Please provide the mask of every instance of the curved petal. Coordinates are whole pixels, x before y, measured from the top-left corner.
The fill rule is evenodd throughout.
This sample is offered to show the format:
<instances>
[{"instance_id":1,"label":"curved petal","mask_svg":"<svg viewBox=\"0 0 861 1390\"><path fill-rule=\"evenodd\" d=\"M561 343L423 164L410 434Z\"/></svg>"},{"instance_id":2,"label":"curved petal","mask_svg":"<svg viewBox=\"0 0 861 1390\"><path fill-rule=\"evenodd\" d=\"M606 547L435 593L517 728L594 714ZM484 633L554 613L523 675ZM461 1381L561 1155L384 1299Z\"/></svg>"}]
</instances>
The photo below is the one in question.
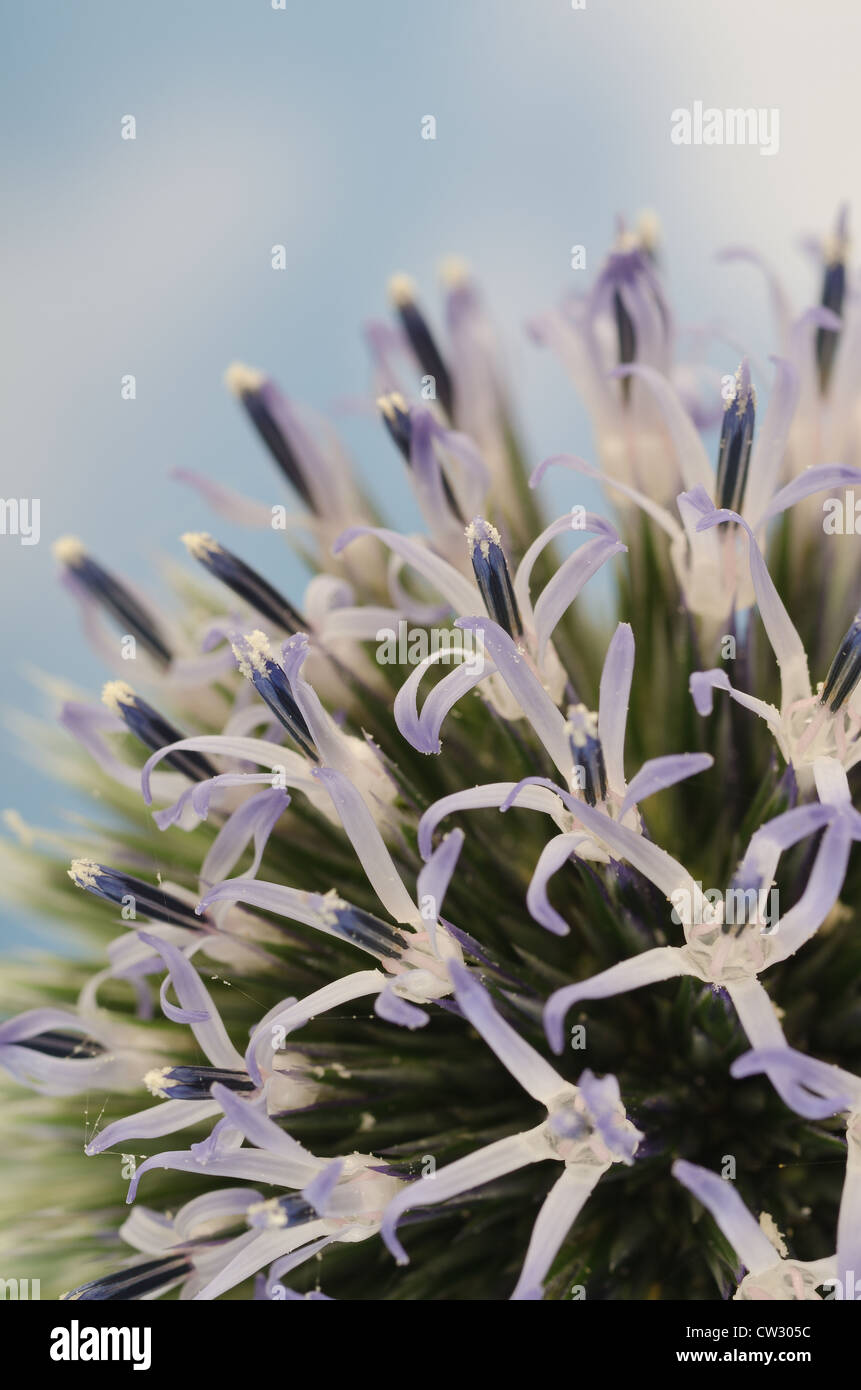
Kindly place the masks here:
<instances>
[{"instance_id":1,"label":"curved petal","mask_svg":"<svg viewBox=\"0 0 861 1390\"><path fill-rule=\"evenodd\" d=\"M529 885L526 900L527 908L534 920L556 935L568 935L570 928L562 916L550 904L547 894L547 886L551 877L571 858L577 846L590 837L582 833L563 833L550 840L543 848Z\"/></svg>"},{"instance_id":2,"label":"curved petal","mask_svg":"<svg viewBox=\"0 0 861 1390\"><path fill-rule=\"evenodd\" d=\"M680 473L686 490L701 485L707 492L714 487L714 475L702 442L676 391L665 377L654 368L642 365L629 364L616 369L611 375L617 377L635 376L641 379L650 387L660 409L677 454Z\"/></svg>"},{"instance_id":3,"label":"curved petal","mask_svg":"<svg viewBox=\"0 0 861 1390\"><path fill-rule=\"evenodd\" d=\"M448 815L467 810L497 808L502 806L522 784L513 782L496 782L452 793L434 802L422 815L418 829L418 845L420 854L427 861L432 851L433 837L437 827ZM559 815L562 808L558 795L542 786L526 786L519 793L517 803L519 807L539 811L554 817Z\"/></svg>"},{"instance_id":4,"label":"curved petal","mask_svg":"<svg viewBox=\"0 0 861 1390\"><path fill-rule=\"evenodd\" d=\"M761 619L780 669L783 710L794 702L810 698L811 692L807 658L800 636L792 623L768 571L766 564L752 530L740 515L727 509L717 509L705 492L699 490L685 495L687 501L702 515L696 529L703 532L724 521L736 521L746 534L751 576Z\"/></svg>"},{"instance_id":5,"label":"curved petal","mask_svg":"<svg viewBox=\"0 0 861 1390\"><path fill-rule=\"evenodd\" d=\"M529 1095L546 1106L563 1092L573 1089L559 1075L553 1067L503 1019L494 1007L489 994L481 985L473 972L456 962L449 962L449 972L454 986L458 1003L469 1021L513 1077Z\"/></svg>"},{"instance_id":6,"label":"curved petal","mask_svg":"<svg viewBox=\"0 0 861 1390\"><path fill-rule=\"evenodd\" d=\"M714 759L708 754L685 753L676 755L668 755L649 760L643 764L629 785L626 795L618 814L618 820L623 822L629 810L641 801L679 782L708 769L713 765Z\"/></svg>"},{"instance_id":7,"label":"curved petal","mask_svg":"<svg viewBox=\"0 0 861 1390\"><path fill-rule=\"evenodd\" d=\"M750 1273L759 1274L775 1265L780 1257L752 1215L747 1209L731 1182L706 1169L683 1160L677 1160L672 1166L672 1173L710 1212L741 1261Z\"/></svg>"},{"instance_id":8,"label":"curved petal","mask_svg":"<svg viewBox=\"0 0 861 1390\"><path fill-rule=\"evenodd\" d=\"M563 717L513 641L497 624L486 618L462 618L455 623L457 627L482 633L485 646L499 673L562 775L566 777L571 761Z\"/></svg>"},{"instance_id":9,"label":"curved petal","mask_svg":"<svg viewBox=\"0 0 861 1390\"><path fill-rule=\"evenodd\" d=\"M620 541L599 537L588 542L564 560L544 588L535 605L534 612L534 622L537 647L537 658L539 665L543 663L548 642L559 621L588 581L606 561L628 548Z\"/></svg>"},{"instance_id":10,"label":"curved petal","mask_svg":"<svg viewBox=\"0 0 861 1390\"><path fill-rule=\"evenodd\" d=\"M415 924L419 915L403 883L373 818L359 791L347 777L329 766L314 769L314 776L325 788L331 798L339 819L362 864L364 870L381 903L397 922Z\"/></svg>"},{"instance_id":11,"label":"curved petal","mask_svg":"<svg viewBox=\"0 0 861 1390\"><path fill-rule=\"evenodd\" d=\"M692 972L681 949L674 947L658 947L623 961L586 980L557 990L550 996L544 1011L545 1028L552 1050L558 1055L562 1054L564 1046L564 1020L569 1009L583 1000L606 998Z\"/></svg>"},{"instance_id":12,"label":"curved petal","mask_svg":"<svg viewBox=\"0 0 861 1390\"><path fill-rule=\"evenodd\" d=\"M777 926L770 938L772 948L769 954L769 963L786 959L797 951L818 929L838 900L847 870L852 840L852 831L847 817L839 816L834 819L825 831L803 893L788 913L780 915Z\"/></svg>"},{"instance_id":13,"label":"curved petal","mask_svg":"<svg viewBox=\"0 0 861 1390\"><path fill-rule=\"evenodd\" d=\"M388 529L362 526L348 528L338 539L332 551L336 555L361 536L372 535L378 539L425 578L430 585L448 602L455 614L467 614L483 607L477 589L452 566L419 540L406 537Z\"/></svg>"},{"instance_id":14,"label":"curved petal","mask_svg":"<svg viewBox=\"0 0 861 1390\"><path fill-rule=\"evenodd\" d=\"M418 687L426 671L450 656L447 651L440 650L421 661L400 688L395 698L393 710L396 725L403 736L412 746L422 753L435 754L441 752L440 729L449 712L461 698L495 670L493 663L475 659L468 660L440 679L426 699L420 715L417 708Z\"/></svg>"},{"instance_id":15,"label":"curved petal","mask_svg":"<svg viewBox=\"0 0 861 1390\"><path fill-rule=\"evenodd\" d=\"M253 1032L246 1054L246 1065L253 1080L259 1085L263 1080L260 1064L267 1051L272 1057L282 1028L286 1037L320 1014L347 1002L379 992L387 984L387 977L380 969L353 973L322 987L299 1001L292 999L272 1010Z\"/></svg>"},{"instance_id":16,"label":"curved petal","mask_svg":"<svg viewBox=\"0 0 861 1390\"><path fill-rule=\"evenodd\" d=\"M190 1024L195 1037L213 1066L229 1070L244 1070L243 1058L235 1048L200 976L183 953L168 942L140 930L137 936L161 956L183 1009L189 1016L194 1013L195 1019Z\"/></svg>"},{"instance_id":17,"label":"curved petal","mask_svg":"<svg viewBox=\"0 0 861 1390\"><path fill-rule=\"evenodd\" d=\"M155 1104L149 1108L111 1123L86 1145L85 1151L88 1156L99 1154L110 1148L114 1143L123 1143L127 1140L155 1138L190 1127L204 1119L221 1114L219 1103L211 1100L193 1101L169 1100Z\"/></svg>"},{"instance_id":18,"label":"curved petal","mask_svg":"<svg viewBox=\"0 0 861 1390\"><path fill-rule=\"evenodd\" d=\"M819 1120L861 1104L861 1079L830 1065L808 1057L787 1046L752 1048L731 1064L730 1073L737 1080L764 1073L788 1106L806 1118Z\"/></svg>"},{"instance_id":19,"label":"curved petal","mask_svg":"<svg viewBox=\"0 0 861 1390\"><path fill-rule=\"evenodd\" d=\"M386 1206L381 1229L382 1239L400 1266L409 1262L406 1252L396 1236L397 1223L406 1211L418 1206L437 1205L453 1197L505 1175L551 1154L544 1154L536 1142L543 1134L543 1125L535 1130L505 1138L460 1159L402 1189Z\"/></svg>"},{"instance_id":20,"label":"curved petal","mask_svg":"<svg viewBox=\"0 0 861 1390\"><path fill-rule=\"evenodd\" d=\"M634 664L635 646L632 629L628 623L619 623L608 646L600 679L598 717L598 730L609 786L620 795L625 791L624 754L624 743Z\"/></svg>"},{"instance_id":21,"label":"curved petal","mask_svg":"<svg viewBox=\"0 0 861 1390\"><path fill-rule=\"evenodd\" d=\"M284 790L274 788L255 794L232 814L221 828L207 854L200 871L200 881L203 886L220 881L228 876L245 850L250 838L254 840L254 857L246 873L250 878L257 874L270 834L291 800Z\"/></svg>"},{"instance_id":22,"label":"curved petal","mask_svg":"<svg viewBox=\"0 0 861 1390\"><path fill-rule=\"evenodd\" d=\"M524 1263L515 1288L511 1296L512 1301L538 1300L543 1296L542 1284L553 1261L583 1206L605 1170L598 1166L573 1164L566 1167L562 1175L551 1188L541 1207L531 1235Z\"/></svg>"}]
</instances>

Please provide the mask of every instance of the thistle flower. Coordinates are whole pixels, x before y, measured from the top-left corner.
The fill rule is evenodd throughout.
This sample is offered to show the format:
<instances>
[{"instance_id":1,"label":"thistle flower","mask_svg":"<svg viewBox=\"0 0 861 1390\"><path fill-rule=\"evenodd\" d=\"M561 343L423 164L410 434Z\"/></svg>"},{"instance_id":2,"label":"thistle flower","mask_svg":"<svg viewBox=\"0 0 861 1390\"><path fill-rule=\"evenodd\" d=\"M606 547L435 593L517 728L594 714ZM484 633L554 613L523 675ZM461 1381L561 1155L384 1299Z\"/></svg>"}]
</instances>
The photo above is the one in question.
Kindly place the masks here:
<instances>
[{"instance_id":1,"label":"thistle flower","mask_svg":"<svg viewBox=\"0 0 861 1390\"><path fill-rule=\"evenodd\" d=\"M589 294L535 320L533 335L561 354L594 419L598 464L559 453L528 473L490 319L464 266L447 264L443 314L401 276L390 286L394 319L367 325L381 452L375 467L405 468L422 516L422 535L406 537L376 513L334 432L255 370L233 365L227 379L293 501L253 502L186 470L180 475L219 516L283 534L314 572L302 596L282 591L276 562L233 552L202 528L183 537L197 572L181 579L179 612L167 614L69 538L56 547L64 585L78 603L87 637L112 672L100 699L62 687L59 736L29 727L34 747L97 800L107 824L51 836L8 817L21 843L3 856L4 877L23 901L67 922L80 954L7 966L1 984L0 1069L36 1093L44 1125L37 1166L79 1211L67 1243L19 1164L20 1250L37 1224L47 1289L74 1299L562 1299L585 1287L590 1298L813 1298L861 1264L861 1100L855 910L861 816L853 804L861 731L857 550L832 561L827 533L802 530L806 498L861 482L850 419L858 420L853 287L844 218L821 266L820 302L785 324L769 400L744 355L724 401L691 395L701 364L682 354L652 223L622 228ZM555 464L602 482L617 508L613 519L579 505L547 525L537 485ZM374 650L378 632L405 622L427 642L441 623L448 640L398 667ZM738 675L707 664L730 627ZM57 1138L85 1109L85 1154ZM698 434L717 406L721 430L713 460ZM754 896L757 912L738 924L726 908L733 895ZM685 1261L661 1259L667 1228L680 1235ZM728 1153L738 1160L740 1192L714 1170ZM708 720L715 688L742 707ZM847 448L822 452L826 416ZM593 577L616 583L612 617ZM774 889L790 907L774 914L759 907Z\"/></svg>"},{"instance_id":2,"label":"thistle flower","mask_svg":"<svg viewBox=\"0 0 861 1390\"><path fill-rule=\"evenodd\" d=\"M835 1272L835 1258L825 1258L811 1263L787 1259L787 1249L772 1219L764 1213L758 1224L752 1217L731 1184L699 1166L680 1160L673 1165L673 1173L710 1211L748 1271L734 1295L737 1300L820 1300L815 1288Z\"/></svg>"}]
</instances>

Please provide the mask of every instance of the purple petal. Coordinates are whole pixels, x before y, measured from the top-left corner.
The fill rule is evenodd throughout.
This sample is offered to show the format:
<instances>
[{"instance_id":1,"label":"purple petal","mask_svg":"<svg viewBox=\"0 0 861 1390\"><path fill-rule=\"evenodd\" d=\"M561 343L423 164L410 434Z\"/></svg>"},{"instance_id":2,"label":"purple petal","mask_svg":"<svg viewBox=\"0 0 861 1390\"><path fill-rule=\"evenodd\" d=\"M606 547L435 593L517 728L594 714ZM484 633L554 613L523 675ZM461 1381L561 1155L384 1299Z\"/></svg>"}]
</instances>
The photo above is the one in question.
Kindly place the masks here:
<instances>
[{"instance_id":1,"label":"purple petal","mask_svg":"<svg viewBox=\"0 0 861 1390\"><path fill-rule=\"evenodd\" d=\"M656 399L677 454L680 474L686 489L702 486L707 490L714 486L714 475L702 442L676 391L664 376L652 367L630 364L616 369L611 375L617 377L634 376L646 382Z\"/></svg>"},{"instance_id":2,"label":"purple petal","mask_svg":"<svg viewBox=\"0 0 861 1390\"><path fill-rule=\"evenodd\" d=\"M617 1160L627 1164L632 1163L642 1137L620 1114L621 1097L618 1081L614 1075L608 1074L599 1079L587 1068L578 1079L577 1084L588 1107L597 1130L607 1147Z\"/></svg>"},{"instance_id":3,"label":"purple petal","mask_svg":"<svg viewBox=\"0 0 861 1390\"><path fill-rule=\"evenodd\" d=\"M213 1066L229 1070L244 1070L243 1059L235 1048L200 976L183 953L166 941L140 930L138 937L160 955L168 971L167 982L172 983L179 999L184 1017L176 1021L188 1021L198 1042ZM162 1005L168 1017L176 1017L176 1006L169 1005L163 996Z\"/></svg>"},{"instance_id":4,"label":"purple petal","mask_svg":"<svg viewBox=\"0 0 861 1390\"><path fill-rule=\"evenodd\" d=\"M804 498L817 492L861 485L861 470L846 465L834 464L809 467L802 473L773 496L762 518L761 524L780 514Z\"/></svg>"},{"instance_id":5,"label":"purple petal","mask_svg":"<svg viewBox=\"0 0 861 1390\"><path fill-rule=\"evenodd\" d=\"M635 645L632 629L629 624L619 623L608 646L600 680L598 718L598 729L610 788L620 794L625 788L624 759L624 742L634 663Z\"/></svg>"},{"instance_id":6,"label":"purple petal","mask_svg":"<svg viewBox=\"0 0 861 1390\"><path fill-rule=\"evenodd\" d=\"M429 668L444 659L442 651L422 660L410 675L396 695L393 710L396 725L403 736L419 752L435 755L441 751L440 730L445 718L456 703L495 669L492 663L479 660L467 660L439 680L426 699L420 715L417 708L417 695L420 682Z\"/></svg>"},{"instance_id":7,"label":"purple petal","mask_svg":"<svg viewBox=\"0 0 861 1390\"><path fill-rule=\"evenodd\" d=\"M217 1102L210 1100L199 1101L167 1100L156 1104L145 1110L111 1123L86 1145L85 1151L88 1156L96 1155L116 1144L125 1143L128 1139L155 1138L187 1128L221 1112Z\"/></svg>"},{"instance_id":8,"label":"purple petal","mask_svg":"<svg viewBox=\"0 0 861 1390\"><path fill-rule=\"evenodd\" d=\"M486 618L462 618L455 623L457 627L482 633L485 646L499 673L560 772L565 776L571 760L563 717L513 641L497 624Z\"/></svg>"},{"instance_id":9,"label":"purple petal","mask_svg":"<svg viewBox=\"0 0 861 1390\"><path fill-rule=\"evenodd\" d=\"M364 535L371 535L382 541L385 545L419 573L447 602L455 614L469 614L482 605L476 588L446 561L433 553L426 545L387 529L362 526L356 526L348 529L339 537L332 551L337 555L355 540Z\"/></svg>"},{"instance_id":10,"label":"purple petal","mask_svg":"<svg viewBox=\"0 0 861 1390\"><path fill-rule=\"evenodd\" d=\"M358 789L346 776L330 767L315 768L313 776L326 788L341 822L381 903L395 920L402 923L415 923L419 914L404 885L372 816Z\"/></svg>"},{"instance_id":11,"label":"purple petal","mask_svg":"<svg viewBox=\"0 0 861 1390\"><path fill-rule=\"evenodd\" d=\"M780 1257L742 1201L731 1181L725 1180L706 1169L683 1160L677 1160L672 1167L673 1176L690 1190L710 1212L741 1261L751 1274L759 1274L777 1264Z\"/></svg>"},{"instance_id":12,"label":"purple petal","mask_svg":"<svg viewBox=\"0 0 861 1390\"><path fill-rule=\"evenodd\" d=\"M501 807L522 784L510 782L497 782L449 794L433 803L424 813L418 826L418 848L423 858L427 860L431 853L433 836L439 823L449 815L464 810ZM518 799L518 806L551 814L558 810L559 804L554 794L541 787L525 786Z\"/></svg>"},{"instance_id":13,"label":"purple petal","mask_svg":"<svg viewBox=\"0 0 861 1390\"><path fill-rule=\"evenodd\" d=\"M735 520L746 531L751 575L761 618L781 672L782 700L783 709L797 701L809 698L811 693L806 654L800 636L792 623L772 581L760 549L749 526L738 514L725 509L716 509L707 495L700 491L683 494L702 514L696 530L703 531L728 520Z\"/></svg>"},{"instance_id":14,"label":"purple petal","mask_svg":"<svg viewBox=\"0 0 861 1390\"><path fill-rule=\"evenodd\" d=\"M345 1159L337 1158L329 1162L302 1190L302 1195L315 1209L321 1216L326 1214L329 1197L339 1182L343 1170Z\"/></svg>"},{"instance_id":15,"label":"purple petal","mask_svg":"<svg viewBox=\"0 0 861 1390\"><path fill-rule=\"evenodd\" d=\"M838 1113L861 1103L861 1078L854 1077L838 1068L803 1055L790 1047L754 1048L735 1059L729 1071L736 1080L759 1074L765 1074L788 1106L806 1118L819 1120Z\"/></svg>"},{"instance_id":16,"label":"purple petal","mask_svg":"<svg viewBox=\"0 0 861 1390\"><path fill-rule=\"evenodd\" d=\"M398 1221L406 1211L417 1206L436 1205L464 1192L485 1184L534 1162L538 1157L534 1143L530 1141L530 1133L512 1135L464 1157L402 1189L387 1205L383 1216L381 1236L400 1266L409 1262L406 1252L395 1234Z\"/></svg>"},{"instance_id":17,"label":"purple petal","mask_svg":"<svg viewBox=\"0 0 861 1390\"><path fill-rule=\"evenodd\" d=\"M590 838L582 833L564 833L553 838L543 848L527 891L526 904L531 916L541 925L556 935L563 936L568 934L570 929L564 918L552 907L547 895L547 886L551 877L572 857L577 845Z\"/></svg>"},{"instance_id":18,"label":"purple petal","mask_svg":"<svg viewBox=\"0 0 861 1390\"><path fill-rule=\"evenodd\" d=\"M603 1169L596 1166L590 1169L578 1164L565 1169L562 1175L551 1188L541 1207L532 1232L523 1266L516 1286L511 1296L512 1301L533 1301L543 1298L542 1285L548 1271L579 1213L601 1176Z\"/></svg>"},{"instance_id":19,"label":"purple petal","mask_svg":"<svg viewBox=\"0 0 861 1390\"><path fill-rule=\"evenodd\" d=\"M229 817L220 830L205 859L200 872L200 884L211 884L227 878L253 837L254 858L246 873L250 878L257 874L270 834L291 800L285 791L273 788L254 795Z\"/></svg>"},{"instance_id":20,"label":"purple petal","mask_svg":"<svg viewBox=\"0 0 861 1390\"><path fill-rule=\"evenodd\" d=\"M818 929L838 900L847 871L852 839L852 830L846 817L841 816L834 819L825 831L806 885L801 897L788 913L781 915L771 938L773 945L771 960L784 960L797 951Z\"/></svg>"},{"instance_id":21,"label":"purple petal","mask_svg":"<svg viewBox=\"0 0 861 1390\"><path fill-rule=\"evenodd\" d=\"M652 795L711 767L715 760L708 754L685 753L677 755L668 755L649 760L644 763L629 785L625 799L619 811L618 820L623 821L628 811L635 805Z\"/></svg>"},{"instance_id":22,"label":"purple petal","mask_svg":"<svg viewBox=\"0 0 861 1390\"><path fill-rule=\"evenodd\" d=\"M420 871L417 880L417 893L420 909L424 899L430 898L434 906L434 921L424 918L426 927L431 933L440 914L441 908L464 841L464 833L458 828L446 835Z\"/></svg>"},{"instance_id":23,"label":"purple petal","mask_svg":"<svg viewBox=\"0 0 861 1390\"><path fill-rule=\"evenodd\" d=\"M469 1021L514 1078L535 1099L546 1105L566 1089L566 1084L551 1065L501 1017L493 1006L489 995L472 972L455 962L449 962L449 971L455 990L458 1003Z\"/></svg>"},{"instance_id":24,"label":"purple petal","mask_svg":"<svg viewBox=\"0 0 861 1390\"><path fill-rule=\"evenodd\" d=\"M406 1000L397 995L390 983L378 993L374 1005L374 1011L381 1018L390 1023L412 1030L426 1025L429 1021L429 1015L421 1009L411 1004Z\"/></svg>"},{"instance_id":25,"label":"purple petal","mask_svg":"<svg viewBox=\"0 0 861 1390\"><path fill-rule=\"evenodd\" d=\"M764 422L754 444L750 464L744 512L755 530L772 515L773 496L783 463L789 434L799 397L799 375L793 364L782 358L771 358L776 367L776 376Z\"/></svg>"},{"instance_id":26,"label":"purple petal","mask_svg":"<svg viewBox=\"0 0 861 1390\"><path fill-rule=\"evenodd\" d=\"M623 961L586 980L557 990L550 997L544 1009L544 1025L552 1050L560 1056L564 1049L564 1021L569 1009L583 1000L607 998L691 972L680 949L673 947L658 947Z\"/></svg>"},{"instance_id":27,"label":"purple petal","mask_svg":"<svg viewBox=\"0 0 861 1390\"><path fill-rule=\"evenodd\" d=\"M566 558L546 585L536 603L534 610L534 622L537 645L537 661L543 663L547 645L556 626L586 583L607 560L628 548L620 541L600 537L588 542L574 553Z\"/></svg>"}]
</instances>

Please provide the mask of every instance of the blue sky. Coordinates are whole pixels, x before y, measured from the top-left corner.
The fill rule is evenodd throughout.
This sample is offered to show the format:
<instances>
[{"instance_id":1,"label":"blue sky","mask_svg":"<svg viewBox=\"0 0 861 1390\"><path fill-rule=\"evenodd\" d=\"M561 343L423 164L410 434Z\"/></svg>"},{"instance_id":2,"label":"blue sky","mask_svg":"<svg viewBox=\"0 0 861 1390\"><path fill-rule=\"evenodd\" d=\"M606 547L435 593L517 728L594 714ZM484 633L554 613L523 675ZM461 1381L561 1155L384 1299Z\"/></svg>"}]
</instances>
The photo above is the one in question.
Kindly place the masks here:
<instances>
[{"instance_id":1,"label":"blue sky","mask_svg":"<svg viewBox=\"0 0 861 1390\"><path fill-rule=\"evenodd\" d=\"M615 214L654 206L664 222L669 283L682 321L693 325L722 315L756 353L770 350L765 296L750 272L717 267L713 253L729 241L768 249L800 301L814 289L797 237L826 227L843 197L858 205L859 166L849 155L859 123L856 74L861 18L849 1L764 0L693 5L676 0L591 0L578 12L565 0L291 0L282 12L265 0L41 0L0 2L2 246L6 330L2 352L2 496L40 497L42 538L36 547L0 536L3 643L0 701L5 708L34 706L25 668L40 666L96 694L107 674L83 645L72 609L56 588L50 541L75 532L109 565L160 592L152 561L160 553L181 558L180 532L213 525L196 499L168 476L175 466L193 467L260 498L272 497L272 469L221 384L225 365L237 358L268 368L294 396L321 408L366 390L369 373L358 330L364 318L384 312L386 278L398 268L415 275L433 312L439 261L454 252L470 261L494 305L532 456L590 450L588 425L559 367L525 340L523 322L570 285L569 246L584 243L593 268L612 235ZM694 103L780 108L781 147L774 159L750 149L678 148L669 139L671 110ZM416 518L393 452L371 421L346 419L342 429L363 471L405 525ZM29 820L58 826L61 798L17 754L13 736L2 733L3 806L14 806ZM294 594L301 575L275 536L253 539L255 564ZM249 555L249 533L217 523L220 539ZM120 377L136 374L137 399L120 400ZM287 246L287 270L271 270L270 247ZM137 140L120 139L121 118L135 115ZM437 118L437 140L419 137L425 114Z\"/></svg>"}]
</instances>

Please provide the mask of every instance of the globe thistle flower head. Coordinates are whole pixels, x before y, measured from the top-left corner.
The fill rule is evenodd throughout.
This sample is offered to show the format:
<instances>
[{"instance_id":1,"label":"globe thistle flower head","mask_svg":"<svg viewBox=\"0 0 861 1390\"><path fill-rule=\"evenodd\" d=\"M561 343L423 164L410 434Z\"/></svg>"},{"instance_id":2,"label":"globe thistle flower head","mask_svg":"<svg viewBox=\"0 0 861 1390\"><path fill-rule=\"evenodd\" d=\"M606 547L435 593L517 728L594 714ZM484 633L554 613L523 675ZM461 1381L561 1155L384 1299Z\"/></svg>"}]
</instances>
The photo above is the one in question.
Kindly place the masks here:
<instances>
[{"instance_id":1,"label":"globe thistle flower head","mask_svg":"<svg viewBox=\"0 0 861 1390\"><path fill-rule=\"evenodd\" d=\"M82 1301L162 1298L504 1300L712 1298L815 1300L861 1265L861 1067L857 1031L857 768L861 760L858 553L810 524L810 500L856 487L853 299L845 214L822 261L821 300L782 325L770 374L742 361L722 392L676 332L654 220L622 226L591 287L534 318L531 337L560 356L593 424L591 457L559 452L529 470L491 319L472 271L447 263L440 309L401 275L390 283L390 317L366 325L380 450L373 467L404 471L417 505L414 535L379 514L335 432L257 370L233 364L226 379L287 487L287 504L272 508L183 469L202 509L252 528L280 531L313 572L302 596L285 592L273 557L250 562L201 528L182 536L197 569L178 583L177 611L154 604L68 537L55 547L62 581L109 676L100 700L64 690L55 763L104 813L59 835L28 828L3 869L21 899L68 921L79 955L11 966L0 1028L0 1069L47 1107L43 1153L66 1166L88 1236L79 1253L53 1225L55 1295ZM561 516L543 516L540 485L551 467L567 494ZM54 1138L85 1114L85 1153ZM713 415L720 426L716 460L700 428ZM602 489L594 512L583 503L583 478ZM668 1230L683 1258L664 1259ZM822 458L824 431L842 448Z\"/></svg>"}]
</instances>

